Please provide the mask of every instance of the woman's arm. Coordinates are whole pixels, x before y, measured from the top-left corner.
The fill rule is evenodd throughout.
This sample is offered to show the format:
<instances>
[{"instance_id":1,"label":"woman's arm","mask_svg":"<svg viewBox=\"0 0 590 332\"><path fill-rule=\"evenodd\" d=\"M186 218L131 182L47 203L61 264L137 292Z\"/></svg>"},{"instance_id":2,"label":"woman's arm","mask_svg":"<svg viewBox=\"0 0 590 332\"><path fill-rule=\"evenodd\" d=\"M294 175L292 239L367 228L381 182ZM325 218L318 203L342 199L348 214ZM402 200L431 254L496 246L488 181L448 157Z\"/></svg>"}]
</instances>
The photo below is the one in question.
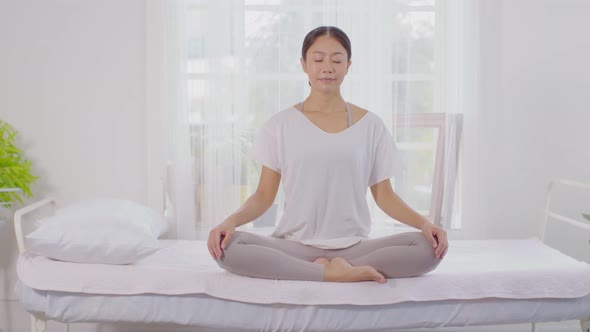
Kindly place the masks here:
<instances>
[{"instance_id":1,"label":"woman's arm","mask_svg":"<svg viewBox=\"0 0 590 332\"><path fill-rule=\"evenodd\" d=\"M208 241L208 248L211 255L215 260L222 256L222 251L229 242L235 230L235 228L250 222L254 220L260 216L271 206L275 199L280 182L281 174L264 166L263 165L257 190L246 201L239 209L228 217L221 223L210 231Z\"/></svg>"},{"instance_id":2,"label":"woman's arm","mask_svg":"<svg viewBox=\"0 0 590 332\"><path fill-rule=\"evenodd\" d=\"M382 210L389 216L396 220L420 230L433 244L436 249L435 252L436 257L441 258L445 256L448 245L446 231L439 227L433 224L406 204L393 190L389 178L370 187L373 196L378 207Z\"/></svg>"}]
</instances>

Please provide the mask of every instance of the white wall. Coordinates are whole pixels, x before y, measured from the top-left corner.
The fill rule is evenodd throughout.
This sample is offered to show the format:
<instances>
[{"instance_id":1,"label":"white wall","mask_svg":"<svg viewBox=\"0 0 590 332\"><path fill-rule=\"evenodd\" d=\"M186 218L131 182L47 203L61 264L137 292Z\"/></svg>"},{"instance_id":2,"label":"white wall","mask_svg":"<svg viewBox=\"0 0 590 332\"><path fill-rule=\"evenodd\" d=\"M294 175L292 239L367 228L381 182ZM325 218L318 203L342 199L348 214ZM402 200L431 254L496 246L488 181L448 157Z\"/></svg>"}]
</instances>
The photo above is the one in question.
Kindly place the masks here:
<instances>
[{"instance_id":1,"label":"white wall","mask_svg":"<svg viewBox=\"0 0 590 332\"><path fill-rule=\"evenodd\" d=\"M543 207L545 187L551 178L558 177L590 182L590 65L590 38L586 35L590 29L590 2L582 0L505 0L484 2L483 31L486 38L482 40L482 112L479 119L480 134L479 197L479 222L482 227L481 233L485 238L535 236Z\"/></svg>"},{"instance_id":2,"label":"white wall","mask_svg":"<svg viewBox=\"0 0 590 332\"><path fill-rule=\"evenodd\" d=\"M20 132L27 154L33 161L40 176L40 194L51 192L66 202L95 194L112 195L144 201L146 173L145 120L145 48L144 3L139 1L116 1L7 1L2 3L0 29L3 50L0 54L0 69L2 73L0 106L2 119L12 123Z\"/></svg>"},{"instance_id":3,"label":"white wall","mask_svg":"<svg viewBox=\"0 0 590 332\"><path fill-rule=\"evenodd\" d=\"M35 173L41 177L34 189L38 198L51 193L64 203L95 195L106 195L146 202L146 191L145 84L145 5L143 1L69 1L65 0L43 1L0 0L0 118L16 127L27 156L34 163ZM16 245L13 240L12 226L4 224L0 234L0 299L12 297ZM0 303L0 330L14 330L3 325L11 321L5 301ZM28 321L19 321L27 327Z\"/></svg>"}]
</instances>

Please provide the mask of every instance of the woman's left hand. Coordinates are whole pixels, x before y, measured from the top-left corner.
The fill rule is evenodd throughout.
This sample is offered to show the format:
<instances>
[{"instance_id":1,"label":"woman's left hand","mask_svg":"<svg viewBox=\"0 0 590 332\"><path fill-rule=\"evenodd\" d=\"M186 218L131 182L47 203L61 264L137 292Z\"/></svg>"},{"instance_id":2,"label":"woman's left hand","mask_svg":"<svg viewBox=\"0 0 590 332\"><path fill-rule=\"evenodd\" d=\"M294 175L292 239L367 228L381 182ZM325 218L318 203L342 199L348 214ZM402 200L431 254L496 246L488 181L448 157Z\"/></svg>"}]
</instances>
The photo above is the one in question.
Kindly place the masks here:
<instances>
[{"instance_id":1,"label":"woman's left hand","mask_svg":"<svg viewBox=\"0 0 590 332\"><path fill-rule=\"evenodd\" d=\"M444 258L446 254L448 247L447 235L446 231L439 227L440 226L435 225L430 222L425 222L423 226L421 227L421 231L426 238L432 243L435 250L435 256L440 259Z\"/></svg>"}]
</instances>

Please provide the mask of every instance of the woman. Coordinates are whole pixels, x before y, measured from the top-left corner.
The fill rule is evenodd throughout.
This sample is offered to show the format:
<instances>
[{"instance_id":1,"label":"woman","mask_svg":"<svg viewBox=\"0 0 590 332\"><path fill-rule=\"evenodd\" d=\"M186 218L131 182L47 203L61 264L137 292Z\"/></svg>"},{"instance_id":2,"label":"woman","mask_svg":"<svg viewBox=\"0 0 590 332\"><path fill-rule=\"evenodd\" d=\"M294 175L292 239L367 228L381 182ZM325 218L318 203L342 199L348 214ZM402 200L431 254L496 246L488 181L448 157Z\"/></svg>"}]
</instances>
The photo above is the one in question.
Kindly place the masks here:
<instances>
[{"instance_id":1,"label":"woman","mask_svg":"<svg viewBox=\"0 0 590 332\"><path fill-rule=\"evenodd\" d=\"M448 245L446 232L414 211L393 192L389 179L394 169L394 141L380 118L375 114L344 101L339 90L351 64L351 50L349 38L339 28L323 26L308 33L303 42L301 63L303 70L308 76L311 93L304 101L272 116L261 129L251 151L251 156L263 165L257 191L235 212L210 232L207 244L211 255L221 267L235 274L261 278L277 279L344 282L367 281L386 282L386 278L396 278L417 276L434 270L446 253ZM370 228L370 217L366 200L368 186L378 206L391 217L420 230L374 239L367 239ZM285 213L271 237L234 230L263 214L273 203L281 180L286 194Z\"/></svg>"}]
</instances>

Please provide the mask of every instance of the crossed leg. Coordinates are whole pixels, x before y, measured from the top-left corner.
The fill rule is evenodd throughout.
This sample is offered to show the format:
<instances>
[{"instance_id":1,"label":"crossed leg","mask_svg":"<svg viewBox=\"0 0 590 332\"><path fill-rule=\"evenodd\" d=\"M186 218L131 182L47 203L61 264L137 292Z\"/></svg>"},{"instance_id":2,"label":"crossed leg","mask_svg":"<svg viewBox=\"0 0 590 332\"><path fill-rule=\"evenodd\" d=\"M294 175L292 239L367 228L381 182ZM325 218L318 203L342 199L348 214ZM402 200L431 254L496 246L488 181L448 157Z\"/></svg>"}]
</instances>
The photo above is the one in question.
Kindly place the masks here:
<instances>
[{"instance_id":1,"label":"crossed leg","mask_svg":"<svg viewBox=\"0 0 590 332\"><path fill-rule=\"evenodd\" d=\"M384 237L365 240L351 247L334 251L328 251L326 258L331 259L335 257L340 257L344 259L354 266L368 265L373 267L387 278L402 278L418 276L429 272L435 269L441 261L435 257L433 245L426 238L421 232L405 232Z\"/></svg>"},{"instance_id":2,"label":"crossed leg","mask_svg":"<svg viewBox=\"0 0 590 332\"><path fill-rule=\"evenodd\" d=\"M218 265L233 273L252 277L272 279L349 282L370 280L384 283L386 278L414 276L429 272L438 265L439 260L435 258L433 249L420 232L403 233L377 239L366 240L349 248L333 250L327 250L304 245L296 242L237 231L224 251L221 259L217 260Z\"/></svg>"}]
</instances>

